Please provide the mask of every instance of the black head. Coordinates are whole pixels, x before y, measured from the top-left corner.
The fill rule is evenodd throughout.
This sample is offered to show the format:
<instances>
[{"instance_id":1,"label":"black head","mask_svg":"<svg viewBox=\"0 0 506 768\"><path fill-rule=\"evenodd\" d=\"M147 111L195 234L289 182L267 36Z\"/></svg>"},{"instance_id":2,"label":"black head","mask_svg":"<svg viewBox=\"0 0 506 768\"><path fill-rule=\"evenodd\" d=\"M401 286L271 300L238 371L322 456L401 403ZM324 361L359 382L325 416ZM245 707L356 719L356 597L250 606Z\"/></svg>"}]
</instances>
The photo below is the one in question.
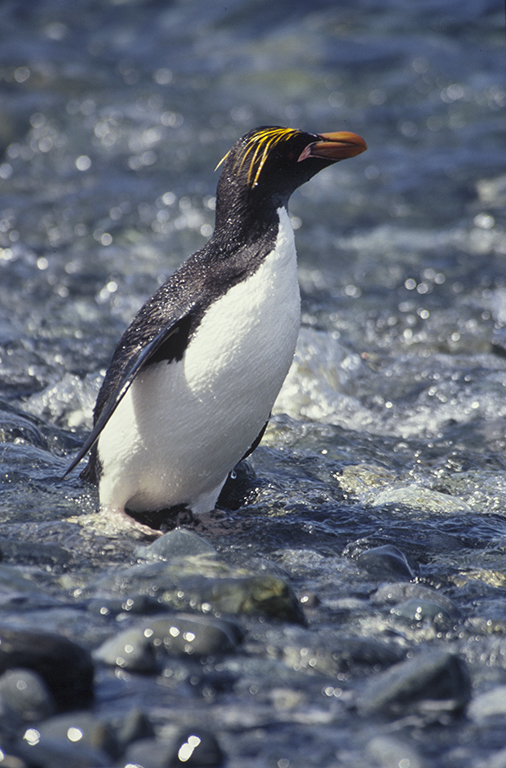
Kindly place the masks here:
<instances>
[{"instance_id":1,"label":"black head","mask_svg":"<svg viewBox=\"0 0 506 768\"><path fill-rule=\"evenodd\" d=\"M321 170L343 159L357 155L367 149L365 141L355 134L347 132L316 134L275 126L255 128L237 141L220 163L223 167L218 185L217 206L217 224L223 222L234 210L236 216L238 211L245 206L275 208L286 204L291 194Z\"/></svg>"}]
</instances>

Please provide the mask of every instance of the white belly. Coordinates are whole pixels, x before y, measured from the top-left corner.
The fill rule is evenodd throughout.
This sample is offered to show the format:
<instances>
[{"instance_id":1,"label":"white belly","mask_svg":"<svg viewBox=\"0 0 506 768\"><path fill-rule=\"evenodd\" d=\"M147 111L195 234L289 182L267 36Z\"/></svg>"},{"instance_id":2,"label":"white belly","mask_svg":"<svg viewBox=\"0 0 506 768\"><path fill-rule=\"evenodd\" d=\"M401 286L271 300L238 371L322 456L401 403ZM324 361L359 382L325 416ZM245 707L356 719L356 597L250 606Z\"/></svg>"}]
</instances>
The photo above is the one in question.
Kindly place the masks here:
<instances>
[{"instance_id":1,"label":"white belly","mask_svg":"<svg viewBox=\"0 0 506 768\"><path fill-rule=\"evenodd\" d=\"M102 506L120 509L127 507L135 511L152 511L184 503L198 514L212 509L229 472L249 448L266 422L293 358L300 320L300 301L293 233L286 210L281 209L279 231L274 252L268 256L253 275L232 288L209 307L181 361L161 362L150 366L137 377L100 436L98 443L98 452L103 471L100 483L100 501Z\"/></svg>"}]
</instances>

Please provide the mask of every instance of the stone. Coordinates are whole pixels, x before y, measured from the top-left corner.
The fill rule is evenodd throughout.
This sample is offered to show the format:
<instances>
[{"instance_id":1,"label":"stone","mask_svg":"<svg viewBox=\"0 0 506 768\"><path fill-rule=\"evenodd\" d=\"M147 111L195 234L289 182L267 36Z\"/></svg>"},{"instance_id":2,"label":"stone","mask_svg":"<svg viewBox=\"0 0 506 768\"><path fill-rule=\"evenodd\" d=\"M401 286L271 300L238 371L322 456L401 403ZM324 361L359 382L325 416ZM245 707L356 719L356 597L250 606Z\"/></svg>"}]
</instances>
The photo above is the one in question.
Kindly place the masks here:
<instances>
[{"instance_id":1,"label":"stone","mask_svg":"<svg viewBox=\"0 0 506 768\"><path fill-rule=\"evenodd\" d=\"M0 678L0 694L4 699L20 716L25 722L41 720L51 716L54 712L56 707L54 699L43 678L37 673L28 669L13 668L6 671Z\"/></svg>"},{"instance_id":2,"label":"stone","mask_svg":"<svg viewBox=\"0 0 506 768\"><path fill-rule=\"evenodd\" d=\"M468 708L467 713L469 717L476 721L481 722L488 718L496 716L506 717L506 685L498 686L475 697L471 702Z\"/></svg>"},{"instance_id":3,"label":"stone","mask_svg":"<svg viewBox=\"0 0 506 768\"><path fill-rule=\"evenodd\" d=\"M241 634L239 627L231 622L210 616L205 616L177 613L169 616L150 620L144 624L144 635L157 647L161 648L171 655L182 656L188 655L203 656L230 653L235 651Z\"/></svg>"},{"instance_id":4,"label":"stone","mask_svg":"<svg viewBox=\"0 0 506 768\"><path fill-rule=\"evenodd\" d=\"M449 623L452 617L438 604L431 601L412 598L391 608L391 613L405 620L416 622Z\"/></svg>"},{"instance_id":5,"label":"stone","mask_svg":"<svg viewBox=\"0 0 506 768\"><path fill-rule=\"evenodd\" d=\"M378 604L392 604L403 603L412 599L426 601L438 605L442 611L454 619L461 617L461 612L454 602L439 591L425 585L409 582L396 582L382 585L371 596L371 602Z\"/></svg>"},{"instance_id":6,"label":"stone","mask_svg":"<svg viewBox=\"0 0 506 768\"><path fill-rule=\"evenodd\" d=\"M140 627L134 627L123 631L106 640L93 654L93 658L110 666L116 666L129 671L144 673L151 673L156 671L158 667L156 658L151 640Z\"/></svg>"},{"instance_id":7,"label":"stone","mask_svg":"<svg viewBox=\"0 0 506 768\"><path fill-rule=\"evenodd\" d=\"M463 499L444 493L426 488L422 486L412 485L402 487L387 489L378 493L371 502L374 507L390 505L402 506L429 512L433 513L446 514L468 513L471 512L471 508Z\"/></svg>"},{"instance_id":8,"label":"stone","mask_svg":"<svg viewBox=\"0 0 506 768\"><path fill-rule=\"evenodd\" d=\"M195 533L181 528L177 528L162 536L149 545L145 546L140 546L135 549L134 556L141 560L170 560L182 557L205 555L205 556L216 557L217 553L214 547L203 538Z\"/></svg>"},{"instance_id":9,"label":"stone","mask_svg":"<svg viewBox=\"0 0 506 768\"><path fill-rule=\"evenodd\" d=\"M379 768L391 768L395 767L408 768L425 768L426 763L416 750L413 745L407 743L402 740L389 735L385 736L381 735L371 739L367 745L366 751L373 760L375 765Z\"/></svg>"},{"instance_id":10,"label":"stone","mask_svg":"<svg viewBox=\"0 0 506 768\"><path fill-rule=\"evenodd\" d=\"M25 733L25 737L33 741L22 744L16 744L15 749L16 753L27 762L30 767L43 768L111 768L111 757L100 750L63 741L46 739L43 744L37 740L37 730L32 728Z\"/></svg>"},{"instance_id":11,"label":"stone","mask_svg":"<svg viewBox=\"0 0 506 768\"><path fill-rule=\"evenodd\" d=\"M23 724L20 714L7 702L0 693L0 744L11 741L16 735Z\"/></svg>"},{"instance_id":12,"label":"stone","mask_svg":"<svg viewBox=\"0 0 506 768\"><path fill-rule=\"evenodd\" d=\"M73 713L67 713L49 718L35 727L39 734L37 743L43 746L47 743L58 743L72 747L86 747L110 755L113 759L119 756L118 744L114 730L108 722L99 718L90 712L82 711L77 711Z\"/></svg>"},{"instance_id":13,"label":"stone","mask_svg":"<svg viewBox=\"0 0 506 768\"><path fill-rule=\"evenodd\" d=\"M154 732L152 724L143 711L133 707L125 716L120 723L115 724L116 730L116 738L121 751L123 752L128 745L141 739L150 738L154 736Z\"/></svg>"},{"instance_id":14,"label":"stone","mask_svg":"<svg viewBox=\"0 0 506 768\"><path fill-rule=\"evenodd\" d=\"M408 578L414 578L414 573L407 561L405 555L396 547L392 545L384 545L379 547L371 548L360 553L356 559L357 564L366 570L374 577L384 579L394 576Z\"/></svg>"},{"instance_id":15,"label":"stone","mask_svg":"<svg viewBox=\"0 0 506 768\"><path fill-rule=\"evenodd\" d=\"M411 659L399 663L370 679L358 698L358 710L361 715L381 714L388 716L414 711L457 712L464 709L471 696L470 678L466 664L461 658L447 651L435 650L430 652L422 653Z\"/></svg>"},{"instance_id":16,"label":"stone","mask_svg":"<svg viewBox=\"0 0 506 768\"><path fill-rule=\"evenodd\" d=\"M174 751L171 742L165 740L153 738L147 738L136 741L128 747L124 757L118 765L122 768L127 768L127 766L142 766L142 768L169 768L170 764L170 760Z\"/></svg>"},{"instance_id":17,"label":"stone","mask_svg":"<svg viewBox=\"0 0 506 768\"><path fill-rule=\"evenodd\" d=\"M191 767L204 766L211 768L218 768L223 765L224 759L224 755L218 742L213 734L198 726L192 729L185 728L180 731L173 740L173 747L168 764L168 768L176 768L183 765Z\"/></svg>"},{"instance_id":18,"label":"stone","mask_svg":"<svg viewBox=\"0 0 506 768\"><path fill-rule=\"evenodd\" d=\"M305 624L305 618L296 596L291 587L285 580L272 576L245 576L238 577L208 579L200 577L189 578L181 581L178 587L164 592L161 599L165 604L177 607L192 603L197 607L208 606L210 611L223 613L260 615L283 621ZM180 598L183 591L184 598Z\"/></svg>"},{"instance_id":19,"label":"stone","mask_svg":"<svg viewBox=\"0 0 506 768\"><path fill-rule=\"evenodd\" d=\"M0 673L13 668L25 668L35 671L42 677L52 694L58 709L67 710L88 706L93 700L93 664L89 652L65 637L51 633L19 630L8 627L0 627Z\"/></svg>"},{"instance_id":20,"label":"stone","mask_svg":"<svg viewBox=\"0 0 506 768\"><path fill-rule=\"evenodd\" d=\"M324 647L318 645L315 647L286 645L283 649L283 658L286 664L294 669L314 670L323 674L334 676L342 673L362 671L364 667L368 670L387 667L400 661L405 653L394 645L388 645L370 638L340 638Z\"/></svg>"}]
</instances>

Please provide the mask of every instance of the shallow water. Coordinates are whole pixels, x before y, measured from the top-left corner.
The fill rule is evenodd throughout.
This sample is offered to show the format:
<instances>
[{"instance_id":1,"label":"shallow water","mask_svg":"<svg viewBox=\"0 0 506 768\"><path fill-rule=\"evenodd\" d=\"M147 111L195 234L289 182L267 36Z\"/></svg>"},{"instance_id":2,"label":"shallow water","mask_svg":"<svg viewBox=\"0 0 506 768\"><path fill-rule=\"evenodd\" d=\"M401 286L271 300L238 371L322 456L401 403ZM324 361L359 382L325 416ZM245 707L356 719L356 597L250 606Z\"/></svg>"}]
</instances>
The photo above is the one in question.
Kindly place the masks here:
<instances>
[{"instance_id":1,"label":"shallow water","mask_svg":"<svg viewBox=\"0 0 506 768\"><path fill-rule=\"evenodd\" d=\"M174 713L176 692L213 729L234 766L379 765L491 766L506 744L503 715L441 718L442 727L420 717L404 724L355 718L340 701L356 694L372 671L352 670L331 687L329 670L301 671L292 649L354 636L387 641L409 654L441 646L454 651L470 668L474 699L505 682L506 412L506 97L504 11L497 2L357 3L250 2L74 2L68 10L55 0L38 3L10 1L0 5L0 84L2 103L0 181L0 508L3 558L64 603L58 610L6 610L7 622L61 630L91 647L113 630L74 610L75 589L133 556L134 541L102 531L95 517L96 493L77 478L60 480L65 466L89 429L95 396L116 341L140 305L187 255L202 245L212 232L217 163L237 137L258 124L282 124L314 131L353 130L366 138L369 152L322 173L294 195L291 205L299 255L303 318L298 351L262 445L251 458L258 478L246 504L202 532L231 567L280 569L303 601L309 623L300 636L288 624L241 619L249 640L232 690L207 696L176 689L161 702L160 686L145 680L97 683L97 707L123 709L125 696L162 722L161 708ZM459 618L441 626L378 608L371 597L382 582L412 579L431 586L457 606ZM394 545L408 558L405 571L367 570L359 556L384 545Z\"/></svg>"}]
</instances>

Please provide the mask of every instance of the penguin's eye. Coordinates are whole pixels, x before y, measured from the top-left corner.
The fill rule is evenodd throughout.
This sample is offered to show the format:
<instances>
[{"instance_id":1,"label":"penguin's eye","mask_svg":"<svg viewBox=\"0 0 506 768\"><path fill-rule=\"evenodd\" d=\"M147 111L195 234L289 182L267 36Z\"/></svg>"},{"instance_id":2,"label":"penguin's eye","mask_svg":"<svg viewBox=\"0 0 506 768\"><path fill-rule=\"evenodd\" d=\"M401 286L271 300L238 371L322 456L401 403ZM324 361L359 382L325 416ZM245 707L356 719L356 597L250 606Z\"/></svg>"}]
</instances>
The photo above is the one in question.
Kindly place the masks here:
<instances>
[{"instance_id":1,"label":"penguin's eye","mask_svg":"<svg viewBox=\"0 0 506 768\"><path fill-rule=\"evenodd\" d=\"M288 154L287 159L291 161L292 160L293 160L295 155L293 151L290 151Z\"/></svg>"}]
</instances>

